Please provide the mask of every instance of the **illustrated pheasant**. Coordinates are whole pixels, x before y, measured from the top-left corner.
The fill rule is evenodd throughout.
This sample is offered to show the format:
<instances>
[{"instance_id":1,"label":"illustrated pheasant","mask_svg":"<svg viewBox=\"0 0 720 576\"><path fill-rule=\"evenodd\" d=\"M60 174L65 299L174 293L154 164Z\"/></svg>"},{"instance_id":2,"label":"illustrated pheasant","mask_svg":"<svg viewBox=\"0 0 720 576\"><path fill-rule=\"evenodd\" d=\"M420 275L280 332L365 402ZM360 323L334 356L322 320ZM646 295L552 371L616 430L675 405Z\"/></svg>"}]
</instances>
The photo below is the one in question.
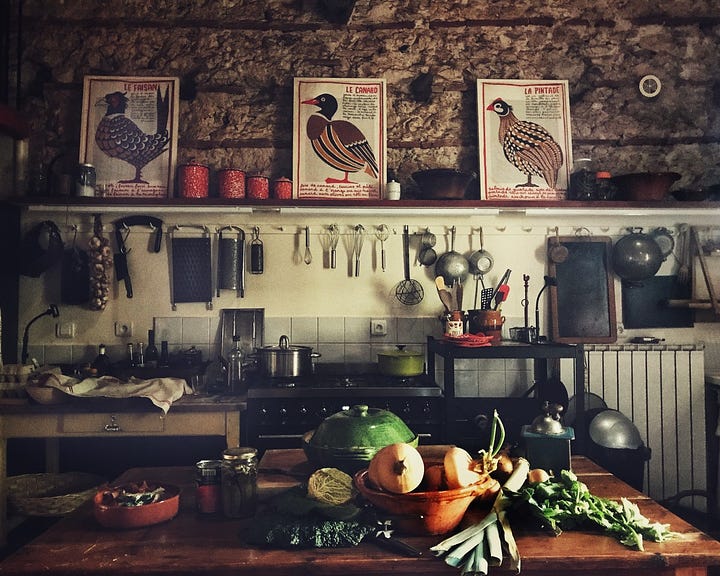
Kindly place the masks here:
<instances>
[{"instance_id":1,"label":"illustrated pheasant","mask_svg":"<svg viewBox=\"0 0 720 576\"><path fill-rule=\"evenodd\" d=\"M561 148L546 129L537 123L518 119L513 112L512 106L500 98L496 98L485 110L496 112L500 119L498 137L506 159L521 172L527 175L527 181L515 187L537 187L532 181L533 175L541 176L550 188L555 189L559 170L563 163L563 154Z\"/></svg>"},{"instance_id":2,"label":"illustrated pheasant","mask_svg":"<svg viewBox=\"0 0 720 576\"><path fill-rule=\"evenodd\" d=\"M156 103L157 115L156 131L153 135L145 133L129 118L125 114L128 102L127 94L118 91L107 94L100 102L104 101L107 106L106 113L96 128L95 140L98 146L107 156L125 161L135 168L135 177L130 180L122 180L123 183L147 183L142 177L142 169L150 162L166 151L169 140L169 135L167 127L169 112L169 97L167 88L163 97L158 87L156 95Z\"/></svg>"},{"instance_id":3,"label":"illustrated pheasant","mask_svg":"<svg viewBox=\"0 0 720 576\"><path fill-rule=\"evenodd\" d=\"M349 174L363 171L374 178L378 177L378 166L373 150L361 130L351 122L343 120L331 120L339 108L336 98L330 94L322 94L314 98L302 102L302 104L314 105L319 107L319 111L311 115L306 126L307 135L316 154L329 166L344 173L344 179L326 178L325 183L350 183Z\"/></svg>"}]
</instances>

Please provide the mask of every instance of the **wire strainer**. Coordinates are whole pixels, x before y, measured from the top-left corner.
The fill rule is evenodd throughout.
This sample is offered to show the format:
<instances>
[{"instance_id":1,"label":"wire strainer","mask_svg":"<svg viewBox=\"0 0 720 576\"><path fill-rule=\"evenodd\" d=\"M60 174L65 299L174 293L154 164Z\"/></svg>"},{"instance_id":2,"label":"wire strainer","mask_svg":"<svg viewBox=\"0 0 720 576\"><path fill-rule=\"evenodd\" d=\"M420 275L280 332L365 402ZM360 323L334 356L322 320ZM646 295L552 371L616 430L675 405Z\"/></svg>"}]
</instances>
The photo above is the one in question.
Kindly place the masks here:
<instances>
[{"instance_id":1,"label":"wire strainer","mask_svg":"<svg viewBox=\"0 0 720 576\"><path fill-rule=\"evenodd\" d=\"M404 279L396 285L395 293L398 300L405 305L415 305L421 302L424 296L424 291L422 285L417 281L410 278L409 247L409 229L406 224L403 229L403 252L404 274Z\"/></svg>"}]
</instances>

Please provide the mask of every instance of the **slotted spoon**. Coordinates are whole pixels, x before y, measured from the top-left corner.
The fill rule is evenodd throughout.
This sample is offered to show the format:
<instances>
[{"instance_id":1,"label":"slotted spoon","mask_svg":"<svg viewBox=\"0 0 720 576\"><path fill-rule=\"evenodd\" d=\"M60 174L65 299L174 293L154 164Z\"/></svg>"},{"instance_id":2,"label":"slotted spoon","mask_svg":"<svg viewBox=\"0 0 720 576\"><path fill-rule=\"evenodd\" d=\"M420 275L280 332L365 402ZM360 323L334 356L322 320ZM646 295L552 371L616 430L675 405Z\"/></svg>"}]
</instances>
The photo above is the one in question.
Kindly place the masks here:
<instances>
[{"instance_id":1,"label":"slotted spoon","mask_svg":"<svg viewBox=\"0 0 720 576\"><path fill-rule=\"evenodd\" d=\"M410 278L409 238L409 228L406 224L403 229L403 252L404 274L404 279L396 285L395 295L398 300L405 305L415 305L421 302L424 296L424 291L422 285L416 280Z\"/></svg>"}]
</instances>

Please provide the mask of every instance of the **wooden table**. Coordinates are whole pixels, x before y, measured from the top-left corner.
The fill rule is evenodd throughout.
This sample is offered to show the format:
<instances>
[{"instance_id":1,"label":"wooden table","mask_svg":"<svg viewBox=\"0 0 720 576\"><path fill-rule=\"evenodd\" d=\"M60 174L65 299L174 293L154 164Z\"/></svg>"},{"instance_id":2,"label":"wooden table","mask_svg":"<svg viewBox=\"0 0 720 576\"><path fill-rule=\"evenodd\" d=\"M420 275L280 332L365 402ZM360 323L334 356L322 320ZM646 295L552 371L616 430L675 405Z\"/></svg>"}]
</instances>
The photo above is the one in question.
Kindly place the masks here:
<instances>
[{"instance_id":1,"label":"wooden table","mask_svg":"<svg viewBox=\"0 0 720 576\"><path fill-rule=\"evenodd\" d=\"M228 447L240 444L240 414L245 408L244 399L236 396L192 396L188 395L175 402L166 415L147 399L135 398L126 399L74 400L65 404L43 405L28 403L0 405L0 545L4 544L7 530L5 478L7 474L7 438L46 438L46 471L58 471L58 438L107 437L225 436Z\"/></svg>"},{"instance_id":2,"label":"wooden table","mask_svg":"<svg viewBox=\"0 0 720 576\"><path fill-rule=\"evenodd\" d=\"M180 513L172 521L143 529L120 531L101 529L95 521L89 503L58 523L45 533L0 563L0 574L104 575L170 575L177 576L205 574L235 576L355 575L372 576L433 574L459 576L460 572L432 555L428 548L444 537L402 537L404 541L423 551L423 557L409 558L365 542L356 547L340 549L315 549L295 551L255 548L243 544L240 535L242 530L252 526L252 521L202 517L194 511L193 468L135 469L125 472L118 481L149 478L180 484L183 488ZM720 564L720 543L693 527L586 459L575 457L573 463L574 469L596 495L616 497L623 496L633 499L651 519L667 523L681 534L676 540L664 543L647 543L645 552L627 549L610 537L583 532L566 532L556 538L545 533L527 532L516 526L514 530L522 560L522 575L551 576L574 574L588 576L622 576L653 575L702 576L708 565ZM300 450L279 450L268 452L261 463L260 486L263 497L293 484L293 478L282 474L261 472L281 469L292 474L304 474L309 469ZM491 568L491 576L512 574L506 567Z\"/></svg>"}]
</instances>

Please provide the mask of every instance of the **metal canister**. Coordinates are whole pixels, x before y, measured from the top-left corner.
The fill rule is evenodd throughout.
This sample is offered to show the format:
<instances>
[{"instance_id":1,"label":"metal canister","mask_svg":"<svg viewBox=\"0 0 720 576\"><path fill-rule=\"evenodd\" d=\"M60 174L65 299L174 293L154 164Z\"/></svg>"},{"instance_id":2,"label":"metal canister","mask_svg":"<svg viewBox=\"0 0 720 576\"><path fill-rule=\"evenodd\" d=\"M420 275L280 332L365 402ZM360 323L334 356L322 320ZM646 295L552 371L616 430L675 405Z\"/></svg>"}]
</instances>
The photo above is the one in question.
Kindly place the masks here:
<instances>
[{"instance_id":1,"label":"metal canister","mask_svg":"<svg viewBox=\"0 0 720 576\"><path fill-rule=\"evenodd\" d=\"M247 197L251 199L267 199L269 196L269 180L267 177L260 175L252 175L247 178Z\"/></svg>"},{"instance_id":2,"label":"metal canister","mask_svg":"<svg viewBox=\"0 0 720 576\"><path fill-rule=\"evenodd\" d=\"M75 190L76 192L76 196L83 197L91 197L95 196L96 176L96 171L93 165L88 163L81 163L78 167Z\"/></svg>"},{"instance_id":3,"label":"metal canister","mask_svg":"<svg viewBox=\"0 0 720 576\"><path fill-rule=\"evenodd\" d=\"M244 518L254 516L257 502L257 472L258 466L257 449L249 447L237 447L225 450L222 454L221 480L222 490L222 505L224 516L231 518Z\"/></svg>"},{"instance_id":4,"label":"metal canister","mask_svg":"<svg viewBox=\"0 0 720 576\"><path fill-rule=\"evenodd\" d=\"M277 199L292 199L292 181L284 177L282 177L275 180L273 186L273 197Z\"/></svg>"},{"instance_id":5,"label":"metal canister","mask_svg":"<svg viewBox=\"0 0 720 576\"><path fill-rule=\"evenodd\" d=\"M246 192L246 175L244 171L235 169L223 169L218 171L217 175L219 196L222 198L233 198L240 199L245 198Z\"/></svg>"},{"instance_id":6,"label":"metal canister","mask_svg":"<svg viewBox=\"0 0 720 576\"><path fill-rule=\"evenodd\" d=\"M192 162L178 167L178 195L182 198L207 198L209 189L209 167Z\"/></svg>"},{"instance_id":7,"label":"metal canister","mask_svg":"<svg viewBox=\"0 0 720 576\"><path fill-rule=\"evenodd\" d=\"M210 514L219 512L222 507L221 472L221 466L222 464L220 460L202 460L196 463L196 503L198 512L205 514Z\"/></svg>"}]
</instances>

